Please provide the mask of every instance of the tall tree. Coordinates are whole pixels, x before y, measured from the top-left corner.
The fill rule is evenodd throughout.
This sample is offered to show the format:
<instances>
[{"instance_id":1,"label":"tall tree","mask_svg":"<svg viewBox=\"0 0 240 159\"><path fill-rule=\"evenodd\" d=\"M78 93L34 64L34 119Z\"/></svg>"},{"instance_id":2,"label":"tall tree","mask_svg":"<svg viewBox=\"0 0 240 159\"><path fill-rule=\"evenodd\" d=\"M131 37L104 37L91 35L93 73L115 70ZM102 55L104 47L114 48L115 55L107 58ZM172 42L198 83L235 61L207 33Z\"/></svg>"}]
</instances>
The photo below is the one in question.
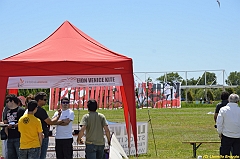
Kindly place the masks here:
<instances>
[{"instance_id":1,"label":"tall tree","mask_svg":"<svg viewBox=\"0 0 240 159\"><path fill-rule=\"evenodd\" d=\"M189 91L188 89L187 96L188 101L193 101L194 99L193 92L192 94L192 89L190 89Z\"/></svg>"},{"instance_id":2,"label":"tall tree","mask_svg":"<svg viewBox=\"0 0 240 159\"><path fill-rule=\"evenodd\" d=\"M234 89L232 88L226 88L225 90L230 94L235 93Z\"/></svg>"},{"instance_id":3,"label":"tall tree","mask_svg":"<svg viewBox=\"0 0 240 159\"><path fill-rule=\"evenodd\" d=\"M236 94L240 95L240 87L239 85L236 89Z\"/></svg>"},{"instance_id":4,"label":"tall tree","mask_svg":"<svg viewBox=\"0 0 240 159\"><path fill-rule=\"evenodd\" d=\"M180 82L184 79L176 72L177 73L172 72L171 73L167 73L166 75L161 76L156 79L157 80L161 82L165 82L165 81L169 82L180 81Z\"/></svg>"},{"instance_id":5,"label":"tall tree","mask_svg":"<svg viewBox=\"0 0 240 159\"><path fill-rule=\"evenodd\" d=\"M200 77L199 77L198 81L199 81L198 85L205 85L205 73L206 73L206 84L209 85L216 85L217 78L215 74L216 73L206 72L204 72L202 76Z\"/></svg>"},{"instance_id":6,"label":"tall tree","mask_svg":"<svg viewBox=\"0 0 240 159\"><path fill-rule=\"evenodd\" d=\"M221 88L215 88L214 90L213 88L213 93L215 97L214 100L220 101L221 100L221 96L223 89Z\"/></svg>"},{"instance_id":7,"label":"tall tree","mask_svg":"<svg viewBox=\"0 0 240 159\"><path fill-rule=\"evenodd\" d=\"M230 74L225 82L227 83L225 84L232 85L240 85L240 72L234 71L236 72L230 72Z\"/></svg>"},{"instance_id":8,"label":"tall tree","mask_svg":"<svg viewBox=\"0 0 240 159\"><path fill-rule=\"evenodd\" d=\"M215 98L212 90L210 89L208 89L207 92L207 99L211 101L214 101L214 97Z\"/></svg>"},{"instance_id":9,"label":"tall tree","mask_svg":"<svg viewBox=\"0 0 240 159\"><path fill-rule=\"evenodd\" d=\"M188 79L187 80L187 85L196 85L198 80L196 78L195 80L193 76L192 78ZM186 80L183 80L182 83L182 85L186 85Z\"/></svg>"},{"instance_id":10,"label":"tall tree","mask_svg":"<svg viewBox=\"0 0 240 159\"><path fill-rule=\"evenodd\" d=\"M205 90L203 89L197 89L196 93L195 94L195 95L196 98L194 99L198 100L203 99L205 96Z\"/></svg>"}]
</instances>

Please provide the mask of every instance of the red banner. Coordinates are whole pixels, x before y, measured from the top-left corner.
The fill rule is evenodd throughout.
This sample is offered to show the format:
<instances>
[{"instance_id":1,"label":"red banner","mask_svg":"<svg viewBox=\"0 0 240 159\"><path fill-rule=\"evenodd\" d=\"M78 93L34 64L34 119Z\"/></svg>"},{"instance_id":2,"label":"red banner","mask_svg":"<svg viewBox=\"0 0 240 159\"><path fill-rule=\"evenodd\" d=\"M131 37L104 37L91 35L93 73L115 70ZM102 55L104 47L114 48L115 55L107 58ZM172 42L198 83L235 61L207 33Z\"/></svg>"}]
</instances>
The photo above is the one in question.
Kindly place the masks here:
<instances>
[{"instance_id":1,"label":"red banner","mask_svg":"<svg viewBox=\"0 0 240 159\"><path fill-rule=\"evenodd\" d=\"M181 106L181 101L180 90L181 83L177 82L169 83L170 82L162 83L152 83L148 82L150 83L139 83L137 88L135 88L136 90L136 97L137 107L140 108L146 107L157 108L180 108Z\"/></svg>"},{"instance_id":2,"label":"red banner","mask_svg":"<svg viewBox=\"0 0 240 159\"><path fill-rule=\"evenodd\" d=\"M50 92L50 104L49 109L52 110L56 110L60 105L60 100L64 97L68 97L70 100L70 108L75 109L87 109L87 105L86 102L90 99L95 99L98 103L98 108L101 109L107 109L122 108L122 101L120 89L120 86L99 86L97 87L82 87L62 88L52 88Z\"/></svg>"}]
</instances>

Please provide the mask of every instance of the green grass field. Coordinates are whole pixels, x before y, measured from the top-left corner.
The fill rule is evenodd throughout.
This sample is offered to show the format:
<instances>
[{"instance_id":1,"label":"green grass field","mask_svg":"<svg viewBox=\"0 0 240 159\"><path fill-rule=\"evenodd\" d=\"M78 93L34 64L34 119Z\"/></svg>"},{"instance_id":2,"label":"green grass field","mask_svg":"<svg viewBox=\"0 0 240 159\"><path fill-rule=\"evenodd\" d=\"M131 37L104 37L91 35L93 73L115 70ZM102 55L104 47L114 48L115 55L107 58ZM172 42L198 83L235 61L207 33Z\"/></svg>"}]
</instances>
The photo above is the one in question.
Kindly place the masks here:
<instances>
[{"instance_id":1,"label":"green grass field","mask_svg":"<svg viewBox=\"0 0 240 159\"><path fill-rule=\"evenodd\" d=\"M137 121L145 121L145 122L149 120L148 111L149 110L150 115L156 143L157 153L158 157L156 154L152 131L150 124L149 123L148 136L148 153L137 157L140 159L147 159L145 158L157 159L172 158L181 159L192 158L192 145L188 144L183 144L182 141L199 140L209 141L207 140L215 141L219 140L216 130L213 126L214 125L213 114L207 114L210 112L214 112L215 107L197 107L199 108L161 109L137 109ZM217 156L219 153L219 144L202 144L197 151L197 155L208 155L210 159L211 155ZM115 122L124 122L124 116L122 108L117 110L97 110L106 115L107 120ZM77 124L78 120L78 111L75 111L75 118L74 123ZM85 110L80 110L80 120L83 114L88 112ZM54 112L50 111L48 116L52 116ZM136 158L131 156L130 158Z\"/></svg>"}]
</instances>

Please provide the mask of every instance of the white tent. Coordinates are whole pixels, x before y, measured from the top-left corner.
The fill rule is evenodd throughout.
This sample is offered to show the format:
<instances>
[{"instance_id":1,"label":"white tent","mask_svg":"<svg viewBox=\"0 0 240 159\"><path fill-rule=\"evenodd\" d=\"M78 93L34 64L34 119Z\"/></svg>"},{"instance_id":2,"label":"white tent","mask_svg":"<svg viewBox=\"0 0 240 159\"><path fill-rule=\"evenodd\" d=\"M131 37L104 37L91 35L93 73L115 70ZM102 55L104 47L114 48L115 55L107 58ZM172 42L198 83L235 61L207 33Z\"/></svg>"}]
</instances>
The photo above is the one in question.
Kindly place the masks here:
<instances>
[{"instance_id":1,"label":"white tent","mask_svg":"<svg viewBox=\"0 0 240 159\"><path fill-rule=\"evenodd\" d=\"M117 139L115 135L114 134L113 132L111 139L110 150L109 155L109 159L128 159L128 158L125 152L120 144Z\"/></svg>"}]
</instances>

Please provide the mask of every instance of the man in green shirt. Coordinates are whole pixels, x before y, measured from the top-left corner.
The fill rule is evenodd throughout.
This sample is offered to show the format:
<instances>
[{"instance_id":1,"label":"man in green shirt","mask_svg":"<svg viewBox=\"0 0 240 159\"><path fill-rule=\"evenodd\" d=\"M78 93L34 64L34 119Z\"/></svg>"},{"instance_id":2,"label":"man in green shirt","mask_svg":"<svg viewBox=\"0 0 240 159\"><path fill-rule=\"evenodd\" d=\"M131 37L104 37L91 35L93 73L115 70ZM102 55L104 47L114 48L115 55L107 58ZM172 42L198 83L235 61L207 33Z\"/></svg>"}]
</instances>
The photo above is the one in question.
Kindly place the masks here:
<instances>
[{"instance_id":1,"label":"man in green shirt","mask_svg":"<svg viewBox=\"0 0 240 159\"><path fill-rule=\"evenodd\" d=\"M81 129L78 135L77 141L79 144L83 144L83 142L82 138L84 134L85 129L86 131L86 135L85 133L86 138L85 145L86 145L85 152L85 157L88 159L103 159L104 153L105 142L104 137L104 133L103 128L105 132L107 138L109 146L110 144L110 133L106 119L104 115L100 113L96 112L97 108L97 102L94 100L88 100L87 105L89 113L84 115L80 123L81 127Z\"/></svg>"}]
</instances>

